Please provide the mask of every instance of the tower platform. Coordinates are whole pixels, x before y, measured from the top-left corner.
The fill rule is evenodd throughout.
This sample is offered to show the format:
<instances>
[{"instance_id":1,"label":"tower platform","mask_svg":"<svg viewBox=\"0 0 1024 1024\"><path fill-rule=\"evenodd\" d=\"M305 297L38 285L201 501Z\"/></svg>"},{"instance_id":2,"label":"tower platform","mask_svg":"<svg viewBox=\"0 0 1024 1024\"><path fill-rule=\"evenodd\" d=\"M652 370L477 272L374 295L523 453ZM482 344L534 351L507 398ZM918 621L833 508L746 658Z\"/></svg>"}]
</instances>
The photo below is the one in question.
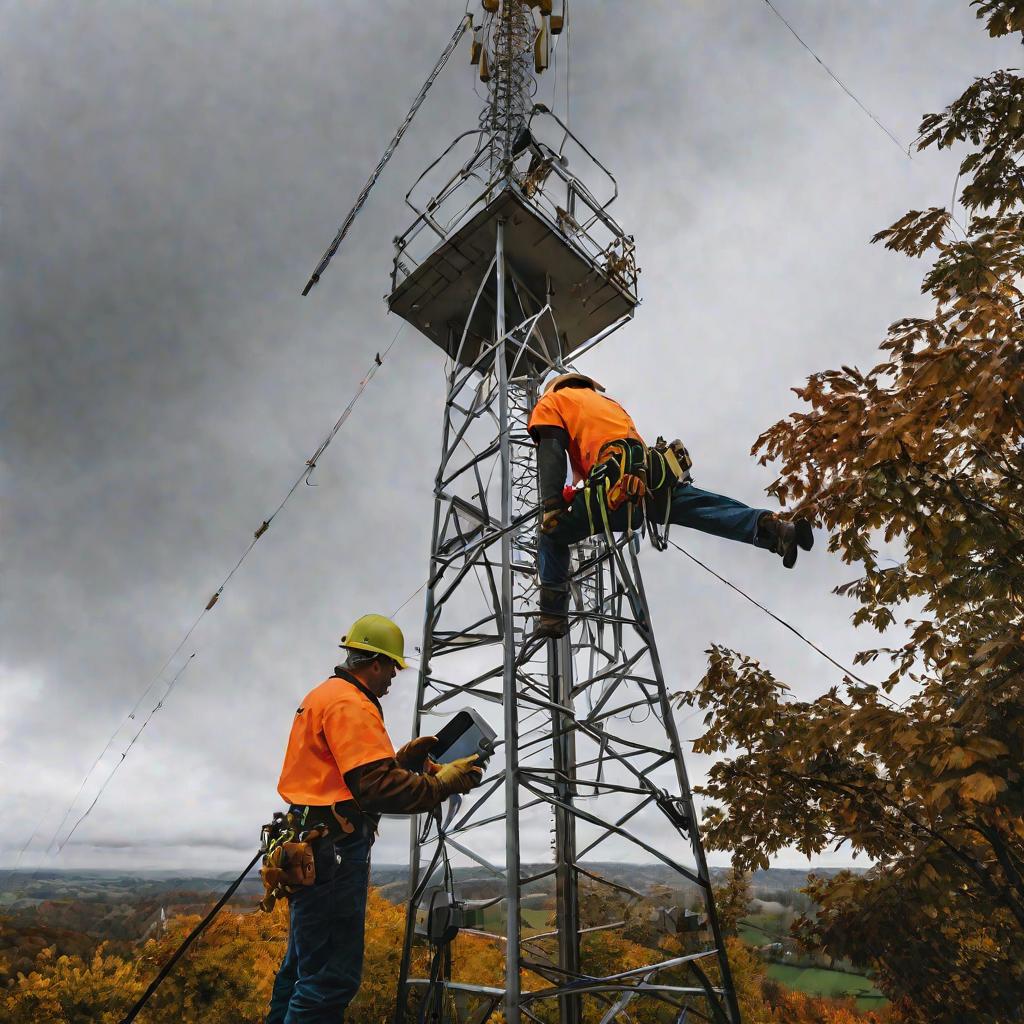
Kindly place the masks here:
<instances>
[{"instance_id":1,"label":"tower platform","mask_svg":"<svg viewBox=\"0 0 1024 1024\"><path fill-rule=\"evenodd\" d=\"M488 301L477 303L477 292L494 257L498 222L504 222L505 258L510 270L507 285L510 300L518 288L519 304L539 309L548 304L558 333L560 357L567 360L579 346L636 308L636 268L631 255L631 242L615 228L616 239L605 250L596 252L591 234L563 207L554 207L554 218L524 195L516 183L509 183L487 204L440 243L428 257L410 271L408 249L401 249L396 258L388 306L454 358L453 342L469 327L459 361L470 366L476 361L481 342L493 340L494 308ZM605 226L615 225L605 214ZM591 221L596 213L588 208Z\"/></svg>"}]
</instances>

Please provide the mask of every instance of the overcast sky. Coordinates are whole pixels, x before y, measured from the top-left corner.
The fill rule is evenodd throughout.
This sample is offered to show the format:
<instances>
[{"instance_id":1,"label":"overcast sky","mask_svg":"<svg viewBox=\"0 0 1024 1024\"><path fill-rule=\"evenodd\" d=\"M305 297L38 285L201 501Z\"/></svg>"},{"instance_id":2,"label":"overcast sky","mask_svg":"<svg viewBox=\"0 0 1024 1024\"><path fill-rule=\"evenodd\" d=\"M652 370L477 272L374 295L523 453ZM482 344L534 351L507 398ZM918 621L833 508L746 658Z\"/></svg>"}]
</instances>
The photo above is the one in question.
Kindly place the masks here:
<instances>
[{"instance_id":1,"label":"overcast sky","mask_svg":"<svg viewBox=\"0 0 1024 1024\"><path fill-rule=\"evenodd\" d=\"M385 313L392 240L411 220L400 200L417 174L480 110L465 42L441 77L319 288L303 300L301 288L455 26L462 0L356 3L6 3L1 3L2 231L0 779L4 816L0 864L9 865L38 825L21 865L237 869L278 800L274 788L296 700L330 673L340 632L362 611L393 612L425 579L443 389L441 353L407 328L315 474L316 488L301 487L163 678L195 656L87 821L57 859L43 851L90 765L297 474L400 323ZM773 474L748 455L757 433L796 407L791 390L811 372L845 363L870 366L890 321L924 309L918 290L923 268L867 242L909 208L949 203L956 160L932 153L909 160L828 77L761 0L574 1L569 109L573 128L618 177L617 219L636 236L643 303L635 320L582 363L632 411L643 434L685 437L698 483L760 505ZM974 76L1020 60L1014 43L990 41L963 0L774 0L804 38L902 142L911 141L922 113L943 108ZM711 641L758 656L803 697L836 683L840 674L791 635L681 557L645 549L643 568L671 688L698 680ZM675 537L845 661L875 638L848 625L852 606L829 592L853 574L820 545L789 574L766 553L693 534ZM395 745L408 737L413 672L385 700ZM383 863L405 859L407 829L388 821L374 856ZM131 735L122 731L68 820L84 810ZM565 112L565 40L556 74L542 81L539 96ZM422 595L399 614L411 645L421 632ZM544 854L547 834L524 838L524 856ZM689 758L698 782L707 762Z\"/></svg>"}]
</instances>

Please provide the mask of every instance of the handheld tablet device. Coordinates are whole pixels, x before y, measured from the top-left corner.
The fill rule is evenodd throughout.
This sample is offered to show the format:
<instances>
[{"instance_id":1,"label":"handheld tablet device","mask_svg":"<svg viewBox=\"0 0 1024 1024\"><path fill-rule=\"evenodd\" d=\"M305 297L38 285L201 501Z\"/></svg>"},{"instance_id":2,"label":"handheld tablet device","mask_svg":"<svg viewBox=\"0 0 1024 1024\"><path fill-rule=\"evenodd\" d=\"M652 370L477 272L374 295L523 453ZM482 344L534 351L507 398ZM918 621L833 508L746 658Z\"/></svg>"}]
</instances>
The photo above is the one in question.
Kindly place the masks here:
<instances>
[{"instance_id":1,"label":"handheld tablet device","mask_svg":"<svg viewBox=\"0 0 1024 1024\"><path fill-rule=\"evenodd\" d=\"M482 766L494 752L496 733L481 716L474 711L468 709L459 712L437 732L437 740L430 750L430 757L437 762L447 762L477 754Z\"/></svg>"}]
</instances>

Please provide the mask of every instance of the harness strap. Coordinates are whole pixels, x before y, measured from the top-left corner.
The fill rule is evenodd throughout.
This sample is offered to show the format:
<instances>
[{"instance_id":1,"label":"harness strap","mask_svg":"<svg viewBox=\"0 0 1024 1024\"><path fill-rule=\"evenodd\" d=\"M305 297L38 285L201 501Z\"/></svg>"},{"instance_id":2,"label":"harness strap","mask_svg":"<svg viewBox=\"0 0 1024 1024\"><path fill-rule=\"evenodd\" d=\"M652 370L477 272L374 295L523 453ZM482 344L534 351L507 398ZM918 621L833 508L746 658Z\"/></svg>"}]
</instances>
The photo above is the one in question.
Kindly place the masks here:
<instances>
[{"instance_id":1,"label":"harness strap","mask_svg":"<svg viewBox=\"0 0 1024 1024\"><path fill-rule=\"evenodd\" d=\"M653 491L658 491L664 486L669 470L664 455L656 449L648 449L648 459L651 471L652 479L655 468L660 468L661 472L660 478L655 482L651 481L650 488Z\"/></svg>"},{"instance_id":2,"label":"harness strap","mask_svg":"<svg viewBox=\"0 0 1024 1024\"><path fill-rule=\"evenodd\" d=\"M613 542L612 537L612 533L608 516L607 501L607 496L609 488L609 484L607 479L604 480L604 495L601 496L599 504L603 526L609 542Z\"/></svg>"},{"instance_id":3,"label":"harness strap","mask_svg":"<svg viewBox=\"0 0 1024 1024\"><path fill-rule=\"evenodd\" d=\"M591 487L588 482L583 489L584 499L587 515L589 532L588 536L595 534L595 527L591 504Z\"/></svg>"},{"instance_id":4,"label":"harness strap","mask_svg":"<svg viewBox=\"0 0 1024 1024\"><path fill-rule=\"evenodd\" d=\"M597 459L582 490L587 514L588 536L598 533L593 504L598 503L602 527L611 540L609 513L626 504L626 532L632 536L636 516L634 506L642 506L643 521L650 526L652 544L661 551L666 547L671 515L672 492L677 484L688 479L688 471L693 462L680 441L667 442L660 436L655 447L647 447L641 439L618 439L606 442L600 447ZM656 503L662 499L665 505L662 511Z\"/></svg>"}]
</instances>

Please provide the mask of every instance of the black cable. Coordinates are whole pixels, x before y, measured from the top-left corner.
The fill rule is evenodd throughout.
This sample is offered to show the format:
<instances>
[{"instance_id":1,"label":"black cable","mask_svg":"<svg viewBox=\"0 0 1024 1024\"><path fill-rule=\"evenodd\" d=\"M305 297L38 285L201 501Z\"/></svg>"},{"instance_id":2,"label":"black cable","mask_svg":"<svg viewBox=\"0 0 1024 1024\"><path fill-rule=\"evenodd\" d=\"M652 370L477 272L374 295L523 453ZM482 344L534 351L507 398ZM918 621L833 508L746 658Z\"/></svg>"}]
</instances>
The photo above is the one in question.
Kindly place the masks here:
<instances>
[{"instance_id":1,"label":"black cable","mask_svg":"<svg viewBox=\"0 0 1024 1024\"><path fill-rule=\"evenodd\" d=\"M96 769L114 744L116 738L129 721L133 721L143 701L191 636L206 613L205 608L189 628L177 646L166 659L153 679L141 693L126 717L116 728L110 736L106 744L87 771L76 793L46 846L46 852L52 847L71 814L78 800ZM19 854L15 867L22 855L35 837L34 833L29 841ZM169 685L172 687L180 674L180 670ZM169 692L169 688L164 692L164 699Z\"/></svg>"},{"instance_id":2,"label":"black cable","mask_svg":"<svg viewBox=\"0 0 1024 1024\"><path fill-rule=\"evenodd\" d=\"M725 584L738 593L755 606L790 631L810 647L850 677L865 686L874 686L840 663L825 651L812 642L792 625L761 604L736 585L716 572L674 541L669 538L668 543L717 579Z\"/></svg>"},{"instance_id":3,"label":"black cable","mask_svg":"<svg viewBox=\"0 0 1024 1024\"><path fill-rule=\"evenodd\" d=\"M426 990L417 1015L417 1024L430 1024L438 1019L437 1012L443 1009L443 999L444 985L440 980L443 956L448 944L443 942L434 943L430 937L433 926L434 903L441 890L431 893L426 912L426 930L428 941L434 947ZM416 904L429 884L440 858L443 864L442 885L448 897L448 906L449 924L455 900L454 878L444 838L442 813L439 806L428 813L419 837L420 846L427 842L432 826L436 827L438 838L435 852L419 886L412 896L411 903ZM435 1002L439 1002L438 1011L435 1011Z\"/></svg>"},{"instance_id":4,"label":"black cable","mask_svg":"<svg viewBox=\"0 0 1024 1024\"><path fill-rule=\"evenodd\" d=\"M136 1002L119 1024L130 1024L170 973L177 962L196 938L204 931L238 888L263 854L262 847L238 877L229 887L202 921L191 931L143 994Z\"/></svg>"},{"instance_id":5,"label":"black cable","mask_svg":"<svg viewBox=\"0 0 1024 1024\"><path fill-rule=\"evenodd\" d=\"M187 668L195 656L195 651L172 679L166 688L163 695L151 711L121 754L91 803L59 845L56 851L58 855L76 830L89 816L130 751L156 712L162 708L164 703L180 677ZM122 723L108 741L99 757L94 761L73 800L65 812L59 824L52 834L44 852L49 852L67 821L88 780L113 743L125 723ZM9 881L16 872L23 855L39 834L46 812L44 811L31 835L19 851L13 867L3 876L2 883ZM38 878L43 869L39 866L33 874L33 880ZM126 721L135 717L133 712Z\"/></svg>"}]
</instances>

